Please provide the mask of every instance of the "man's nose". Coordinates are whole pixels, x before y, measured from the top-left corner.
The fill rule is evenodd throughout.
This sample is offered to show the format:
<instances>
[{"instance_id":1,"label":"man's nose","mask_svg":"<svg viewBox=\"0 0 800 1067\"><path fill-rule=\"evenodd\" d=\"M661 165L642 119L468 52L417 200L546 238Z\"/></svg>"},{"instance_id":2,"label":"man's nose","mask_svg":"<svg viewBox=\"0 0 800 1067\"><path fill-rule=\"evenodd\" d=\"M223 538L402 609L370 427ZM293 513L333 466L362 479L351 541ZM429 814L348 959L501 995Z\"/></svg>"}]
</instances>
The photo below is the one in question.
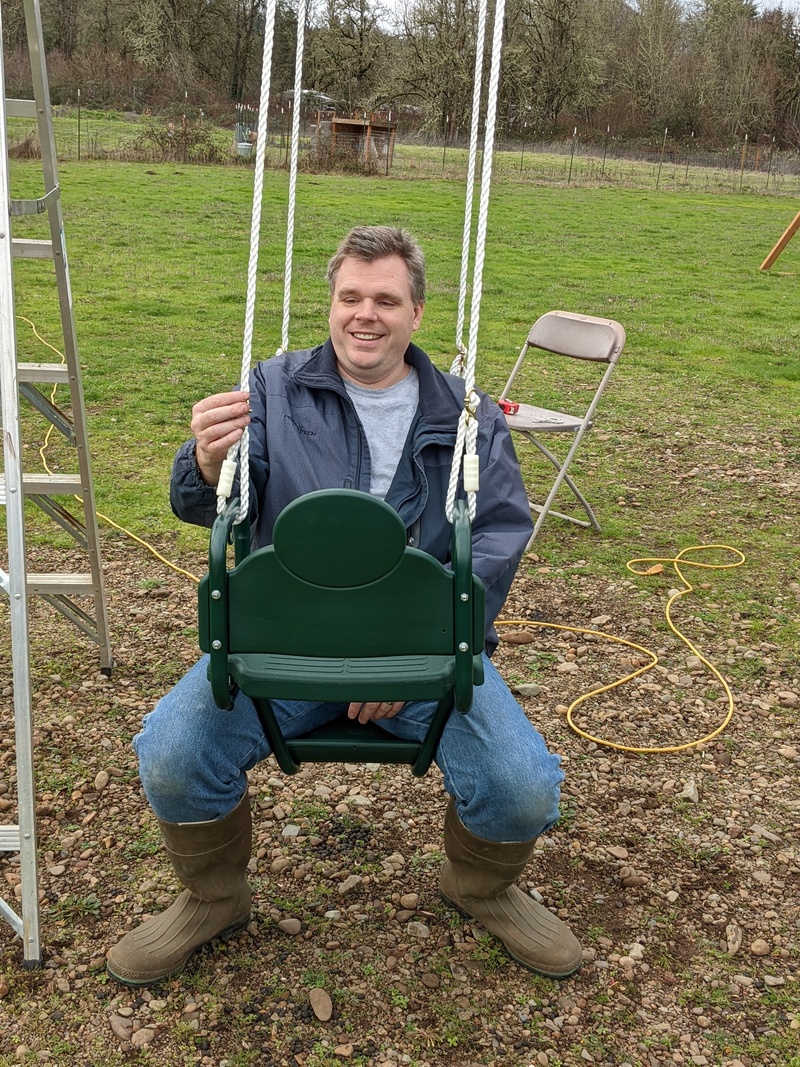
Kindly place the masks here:
<instances>
[{"instance_id":1,"label":"man's nose","mask_svg":"<svg viewBox=\"0 0 800 1067\"><path fill-rule=\"evenodd\" d=\"M374 319L376 312L376 306L373 300L365 299L361 301L357 310L357 316L362 319Z\"/></svg>"}]
</instances>

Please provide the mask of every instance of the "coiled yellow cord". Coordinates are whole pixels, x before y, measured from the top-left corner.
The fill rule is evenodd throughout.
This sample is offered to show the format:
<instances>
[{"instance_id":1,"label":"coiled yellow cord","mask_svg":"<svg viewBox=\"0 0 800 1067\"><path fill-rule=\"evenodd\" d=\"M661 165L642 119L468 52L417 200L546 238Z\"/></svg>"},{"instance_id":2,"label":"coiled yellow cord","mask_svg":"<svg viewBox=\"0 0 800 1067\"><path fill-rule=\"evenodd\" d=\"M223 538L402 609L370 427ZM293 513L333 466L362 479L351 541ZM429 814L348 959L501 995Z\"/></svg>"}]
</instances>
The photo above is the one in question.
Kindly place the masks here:
<instances>
[{"instance_id":1,"label":"coiled yellow cord","mask_svg":"<svg viewBox=\"0 0 800 1067\"><path fill-rule=\"evenodd\" d=\"M721 733L731 721L734 708L733 694L726 680L719 671L674 624L671 613L672 606L676 600L692 592L694 588L682 572L681 565L713 570L730 569L743 565L745 557L738 549L725 545L711 544L687 547L674 558L664 557L640 558L630 560L626 565L628 570L640 576L661 573L665 565L671 565L684 586L670 597L665 608L665 616L670 629L710 671L721 683L727 698L727 711L721 723L712 731L699 739L673 746L628 746L591 734L574 723L574 711L591 698L620 686L648 672L658 664L659 660L655 652L635 643L601 631L539 621L517 620L498 620L497 625L519 625L558 629L576 633L592 634L635 649L650 656L651 662L615 681L579 696L567 709L566 720L571 729L580 736L601 746L636 754L663 754L680 752L708 742ZM706 563L686 558L689 554L712 550L730 552L737 558L732 563ZM649 565L646 569L636 569L638 564Z\"/></svg>"}]
</instances>

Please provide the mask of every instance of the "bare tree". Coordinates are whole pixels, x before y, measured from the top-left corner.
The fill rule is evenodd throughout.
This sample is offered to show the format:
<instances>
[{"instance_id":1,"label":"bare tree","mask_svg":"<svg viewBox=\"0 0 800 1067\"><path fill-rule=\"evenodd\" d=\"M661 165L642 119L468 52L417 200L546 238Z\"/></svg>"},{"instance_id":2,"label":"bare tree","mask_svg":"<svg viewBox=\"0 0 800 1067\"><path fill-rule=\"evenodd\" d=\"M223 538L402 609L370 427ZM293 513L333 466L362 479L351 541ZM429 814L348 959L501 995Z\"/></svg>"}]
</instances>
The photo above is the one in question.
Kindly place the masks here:
<instances>
[{"instance_id":1,"label":"bare tree","mask_svg":"<svg viewBox=\"0 0 800 1067\"><path fill-rule=\"evenodd\" d=\"M326 0L324 7L318 14L309 36L308 56L306 64L308 86L329 94L346 105L351 110L370 106L373 96L382 76L387 54L386 35L380 24L382 9L370 0Z\"/></svg>"},{"instance_id":2,"label":"bare tree","mask_svg":"<svg viewBox=\"0 0 800 1067\"><path fill-rule=\"evenodd\" d=\"M665 127L674 129L692 127L692 81L683 8L679 0L639 0L638 9L628 23L624 52L620 62L622 76L619 86L626 91L630 105L635 111L638 126L660 130Z\"/></svg>"},{"instance_id":3,"label":"bare tree","mask_svg":"<svg viewBox=\"0 0 800 1067\"><path fill-rule=\"evenodd\" d=\"M507 17L507 45L504 69L504 92L514 100L509 106L510 112L541 129L555 128L563 111L586 113L597 107L602 99L609 47L607 34L602 31L601 6L594 0L512 0Z\"/></svg>"},{"instance_id":4,"label":"bare tree","mask_svg":"<svg viewBox=\"0 0 800 1067\"><path fill-rule=\"evenodd\" d=\"M400 19L400 35L403 43L402 64L396 73L395 96L420 110L425 128L436 132L447 141L469 129L471 110L476 31L476 9L472 0L419 0L408 4Z\"/></svg>"}]
</instances>

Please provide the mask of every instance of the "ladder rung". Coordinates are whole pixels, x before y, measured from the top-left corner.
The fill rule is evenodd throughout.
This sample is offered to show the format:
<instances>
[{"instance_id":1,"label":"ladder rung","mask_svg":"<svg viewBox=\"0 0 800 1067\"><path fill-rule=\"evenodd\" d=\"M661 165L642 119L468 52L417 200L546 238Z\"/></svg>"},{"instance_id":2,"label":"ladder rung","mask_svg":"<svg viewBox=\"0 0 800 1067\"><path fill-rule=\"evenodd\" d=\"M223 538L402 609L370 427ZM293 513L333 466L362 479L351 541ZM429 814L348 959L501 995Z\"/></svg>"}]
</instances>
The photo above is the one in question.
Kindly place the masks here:
<instances>
[{"instance_id":1,"label":"ladder rung","mask_svg":"<svg viewBox=\"0 0 800 1067\"><path fill-rule=\"evenodd\" d=\"M67 384L69 380L68 368L66 364L42 363L18 363L18 381L30 383Z\"/></svg>"},{"instance_id":2,"label":"ladder rung","mask_svg":"<svg viewBox=\"0 0 800 1067\"><path fill-rule=\"evenodd\" d=\"M53 248L52 241L48 240L12 238L12 254L15 258L36 259L53 259Z\"/></svg>"},{"instance_id":3,"label":"ladder rung","mask_svg":"<svg viewBox=\"0 0 800 1067\"><path fill-rule=\"evenodd\" d=\"M6 99L6 107L7 115L11 117L26 118L37 118L36 100L18 99Z\"/></svg>"},{"instance_id":4,"label":"ladder rung","mask_svg":"<svg viewBox=\"0 0 800 1067\"><path fill-rule=\"evenodd\" d=\"M26 495L34 494L51 495L81 495L81 479L79 474L60 474L50 475L38 474L23 474L23 490Z\"/></svg>"},{"instance_id":5,"label":"ladder rung","mask_svg":"<svg viewBox=\"0 0 800 1067\"><path fill-rule=\"evenodd\" d=\"M36 574L28 573L26 587L29 594L33 594L53 596L58 594L65 595L94 595L95 588L90 574Z\"/></svg>"},{"instance_id":6,"label":"ladder rung","mask_svg":"<svg viewBox=\"0 0 800 1067\"><path fill-rule=\"evenodd\" d=\"M20 851L20 830L18 825L0 825L0 852L16 851Z\"/></svg>"},{"instance_id":7,"label":"ladder rung","mask_svg":"<svg viewBox=\"0 0 800 1067\"><path fill-rule=\"evenodd\" d=\"M10 213L12 217L17 216L41 214L48 210L51 202L57 201L60 196L60 189L57 185L42 196L35 199L15 199L10 201Z\"/></svg>"}]
</instances>

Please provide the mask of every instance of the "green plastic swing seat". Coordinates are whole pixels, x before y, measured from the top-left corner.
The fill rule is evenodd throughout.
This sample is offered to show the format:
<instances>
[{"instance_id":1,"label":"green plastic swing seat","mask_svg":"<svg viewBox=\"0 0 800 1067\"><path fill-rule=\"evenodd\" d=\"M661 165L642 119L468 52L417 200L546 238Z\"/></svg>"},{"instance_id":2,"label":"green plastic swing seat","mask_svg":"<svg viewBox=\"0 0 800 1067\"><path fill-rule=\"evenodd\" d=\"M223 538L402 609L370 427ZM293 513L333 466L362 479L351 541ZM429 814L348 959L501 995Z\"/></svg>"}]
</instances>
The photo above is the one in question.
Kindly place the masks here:
<instances>
[{"instance_id":1,"label":"green plastic swing seat","mask_svg":"<svg viewBox=\"0 0 800 1067\"><path fill-rule=\"evenodd\" d=\"M209 676L216 704L230 710L237 688L252 699L276 760L285 773L295 773L303 761L409 763L417 776L426 773L451 710L467 713L472 703L473 685L483 683L484 588L471 569L471 525L464 501L458 503L453 525L450 569L424 552L406 545L406 530L398 514L382 500L361 492L341 489L316 491L292 502L276 519L272 545L251 552L249 522L234 525L239 500L232 500L216 519L211 535L208 573L198 585L200 647L210 655ZM436 700L438 705L422 742L399 739L372 723L361 725L342 716L300 737L285 739L270 703L271 698L338 702ZM235 567L227 567L227 547L235 545Z\"/></svg>"}]
</instances>

